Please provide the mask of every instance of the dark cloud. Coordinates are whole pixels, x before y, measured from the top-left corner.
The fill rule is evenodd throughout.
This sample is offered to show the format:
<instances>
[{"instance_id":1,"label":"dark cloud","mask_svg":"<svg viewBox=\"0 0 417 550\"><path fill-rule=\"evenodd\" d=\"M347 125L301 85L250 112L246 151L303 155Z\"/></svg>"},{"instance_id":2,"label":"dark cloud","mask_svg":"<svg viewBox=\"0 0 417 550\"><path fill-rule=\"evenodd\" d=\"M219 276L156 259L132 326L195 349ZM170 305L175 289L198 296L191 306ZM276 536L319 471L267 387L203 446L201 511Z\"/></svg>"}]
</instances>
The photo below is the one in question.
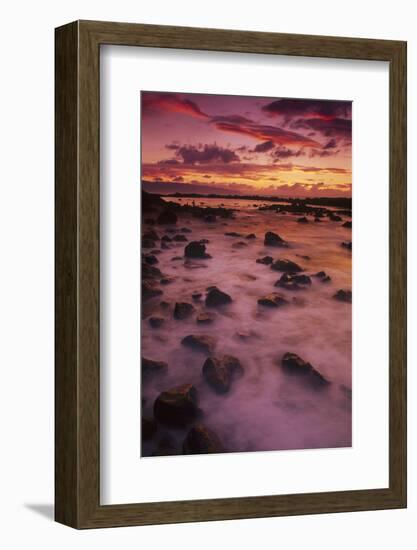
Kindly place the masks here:
<instances>
[{"instance_id":1,"label":"dark cloud","mask_svg":"<svg viewBox=\"0 0 417 550\"><path fill-rule=\"evenodd\" d=\"M305 155L304 151L302 149L294 150L288 148L284 146L278 146L271 154L274 160L274 162L278 162L282 159L286 159L294 157L297 157Z\"/></svg>"},{"instance_id":2,"label":"dark cloud","mask_svg":"<svg viewBox=\"0 0 417 550\"><path fill-rule=\"evenodd\" d=\"M340 117L351 118L351 102L345 101L308 100L304 99L280 99L263 106L262 110L267 113L273 115L279 115L289 119L295 117L315 118L323 120L329 120Z\"/></svg>"},{"instance_id":3,"label":"dark cloud","mask_svg":"<svg viewBox=\"0 0 417 550\"><path fill-rule=\"evenodd\" d=\"M174 159L167 159L165 160L161 160L157 163L160 165L177 165L181 163L178 160Z\"/></svg>"},{"instance_id":4,"label":"dark cloud","mask_svg":"<svg viewBox=\"0 0 417 550\"><path fill-rule=\"evenodd\" d=\"M182 158L184 164L207 164L217 162L226 163L237 162L241 161L239 157L233 150L220 147L215 144L211 145L205 144L204 146L198 147L187 145L181 146L177 151L176 155Z\"/></svg>"},{"instance_id":5,"label":"dark cloud","mask_svg":"<svg viewBox=\"0 0 417 550\"><path fill-rule=\"evenodd\" d=\"M337 143L335 139L333 138L332 138L325 144L323 148L326 149L333 149L337 147Z\"/></svg>"},{"instance_id":6,"label":"dark cloud","mask_svg":"<svg viewBox=\"0 0 417 550\"><path fill-rule=\"evenodd\" d=\"M290 127L295 130L306 129L306 130L311 129L322 134L324 136L344 139L349 140L351 139L352 126L352 122L350 119L340 118L334 118L330 120L326 120L318 118L309 118L307 119L298 119L292 122Z\"/></svg>"},{"instance_id":7,"label":"dark cloud","mask_svg":"<svg viewBox=\"0 0 417 550\"><path fill-rule=\"evenodd\" d=\"M165 147L166 149L171 150L175 150L179 149L179 145L175 143L171 143L173 144L166 144Z\"/></svg>"},{"instance_id":8,"label":"dark cloud","mask_svg":"<svg viewBox=\"0 0 417 550\"><path fill-rule=\"evenodd\" d=\"M202 111L195 102L184 98L179 94L169 93L142 92L142 112L145 116L158 111L165 111L186 114L193 117L203 119L209 119L208 115Z\"/></svg>"},{"instance_id":9,"label":"dark cloud","mask_svg":"<svg viewBox=\"0 0 417 550\"><path fill-rule=\"evenodd\" d=\"M271 139L267 141L256 145L253 151L256 152L266 152L274 148L274 143Z\"/></svg>"}]
</instances>

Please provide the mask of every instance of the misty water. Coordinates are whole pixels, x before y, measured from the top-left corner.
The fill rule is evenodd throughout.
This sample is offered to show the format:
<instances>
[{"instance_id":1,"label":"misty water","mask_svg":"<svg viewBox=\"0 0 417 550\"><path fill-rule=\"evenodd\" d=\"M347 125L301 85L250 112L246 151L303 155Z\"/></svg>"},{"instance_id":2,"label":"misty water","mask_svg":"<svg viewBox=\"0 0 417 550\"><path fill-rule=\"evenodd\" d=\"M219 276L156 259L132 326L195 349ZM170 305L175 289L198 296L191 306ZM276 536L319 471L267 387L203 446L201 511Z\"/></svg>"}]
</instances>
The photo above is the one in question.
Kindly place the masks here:
<instances>
[{"instance_id":1,"label":"misty water","mask_svg":"<svg viewBox=\"0 0 417 550\"><path fill-rule=\"evenodd\" d=\"M235 218L208 223L188 215L181 216L176 226L189 228L192 232L185 234L189 242L208 238L206 249L212 259L197 259L185 262L183 257L185 242L172 242L158 254L158 268L174 281L162 287L163 294L144 302L142 306L142 357L168 363L168 370L142 384L142 415L152 419L154 401L161 392L184 383L193 384L197 390L202 422L217 434L227 451L237 452L344 447L351 446L351 305L332 298L339 289L351 289L351 251L341 246L342 242L351 240L351 230L341 225L351 217L343 216L343 222L330 221L327 217L317 224L308 215L309 223L297 223L298 216L257 209L264 201L213 199L203 199L204 205L217 206L221 204L236 209ZM183 346L180 341L189 334L208 334L216 338L215 356L232 355L239 359L244 369L244 375L233 382L229 393L219 395L208 385L202 374L202 366L208 355ZM267 255L292 260L304 268L304 274L311 275L323 270L332 278L327 284L312 276L312 285L303 290L291 291L273 286L282 274L255 260ZM160 425L151 439L142 443L142 456L181 454L183 441L188 429L173 429ZM293 376L289 376L281 367L281 357L288 352L295 353L311 365L332 383L321 389L314 388ZM206 289L213 285L232 296L232 303L211 310L216 316L215 321L208 325L196 324L196 314L207 310L204 304ZM272 292L281 292L290 303L278 308L263 307L257 303L258 298ZM193 303L196 313L184 320L177 320L172 316L175 302ZM272 248L264 245L264 236L267 231L277 232L289 244L289 248ZM148 318L153 315L165 318L160 328L151 328ZM244 234L255 233L255 240L225 236L225 231ZM145 226L142 230L153 229L162 237L170 226ZM191 295L196 292L202 293L202 301L194 301ZM192 203L192 199L176 200L181 204ZM161 307L161 301L169 302L169 307Z\"/></svg>"}]
</instances>

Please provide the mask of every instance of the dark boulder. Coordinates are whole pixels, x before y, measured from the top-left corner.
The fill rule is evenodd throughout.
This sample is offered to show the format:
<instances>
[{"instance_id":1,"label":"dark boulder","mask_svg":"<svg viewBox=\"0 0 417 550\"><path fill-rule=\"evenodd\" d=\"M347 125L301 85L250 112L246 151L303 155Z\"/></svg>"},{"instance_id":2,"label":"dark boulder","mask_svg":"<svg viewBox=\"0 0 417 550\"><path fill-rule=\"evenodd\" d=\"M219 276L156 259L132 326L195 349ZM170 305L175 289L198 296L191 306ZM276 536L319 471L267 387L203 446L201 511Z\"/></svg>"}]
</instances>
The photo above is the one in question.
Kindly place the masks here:
<instances>
[{"instance_id":1,"label":"dark boulder","mask_svg":"<svg viewBox=\"0 0 417 550\"><path fill-rule=\"evenodd\" d=\"M332 221L338 222L343 220L342 219L340 216L333 214L329 214L329 219Z\"/></svg>"},{"instance_id":2,"label":"dark boulder","mask_svg":"<svg viewBox=\"0 0 417 550\"><path fill-rule=\"evenodd\" d=\"M166 243L171 242L172 242L172 238L168 235L164 235L161 240L161 241Z\"/></svg>"},{"instance_id":3,"label":"dark boulder","mask_svg":"<svg viewBox=\"0 0 417 550\"><path fill-rule=\"evenodd\" d=\"M209 353L213 353L216 345L216 339L210 335L200 334L195 335L188 335L181 340L182 345L189 347L194 350Z\"/></svg>"},{"instance_id":4,"label":"dark boulder","mask_svg":"<svg viewBox=\"0 0 417 550\"><path fill-rule=\"evenodd\" d=\"M167 285L172 283L176 280L175 279L174 277L165 277L160 280L160 284L165 285Z\"/></svg>"},{"instance_id":5,"label":"dark boulder","mask_svg":"<svg viewBox=\"0 0 417 550\"><path fill-rule=\"evenodd\" d=\"M156 241L160 239L156 231L152 230L148 230L143 234L142 239L146 239L154 241Z\"/></svg>"},{"instance_id":6,"label":"dark boulder","mask_svg":"<svg viewBox=\"0 0 417 550\"><path fill-rule=\"evenodd\" d=\"M264 241L264 245L268 246L279 247L286 247L287 245L286 241L284 241L278 234L269 231L265 234Z\"/></svg>"},{"instance_id":7,"label":"dark boulder","mask_svg":"<svg viewBox=\"0 0 417 550\"><path fill-rule=\"evenodd\" d=\"M202 296L202 293L198 292L193 292L192 294L192 298L194 301L198 301L201 300Z\"/></svg>"},{"instance_id":8,"label":"dark boulder","mask_svg":"<svg viewBox=\"0 0 417 550\"><path fill-rule=\"evenodd\" d=\"M152 436L156 433L157 429L157 424L154 418L152 418L142 417L141 424L141 432L142 440L146 441L152 438Z\"/></svg>"},{"instance_id":9,"label":"dark boulder","mask_svg":"<svg viewBox=\"0 0 417 550\"><path fill-rule=\"evenodd\" d=\"M184 252L185 257L192 258L199 258L206 259L211 257L210 255L206 253L206 248L205 244L202 243L197 241L192 241L185 247Z\"/></svg>"},{"instance_id":10,"label":"dark boulder","mask_svg":"<svg viewBox=\"0 0 417 550\"><path fill-rule=\"evenodd\" d=\"M160 328L163 324L165 320L164 319L164 318L156 316L153 316L149 318L149 323L152 328Z\"/></svg>"},{"instance_id":11,"label":"dark boulder","mask_svg":"<svg viewBox=\"0 0 417 550\"><path fill-rule=\"evenodd\" d=\"M267 265L271 265L273 262L273 258L270 256L265 256L262 258L258 258L256 261L256 263Z\"/></svg>"},{"instance_id":12,"label":"dark boulder","mask_svg":"<svg viewBox=\"0 0 417 550\"><path fill-rule=\"evenodd\" d=\"M216 287L214 287L209 290L205 300L206 307L215 307L227 304L232 302L232 298L226 293L220 290Z\"/></svg>"},{"instance_id":13,"label":"dark boulder","mask_svg":"<svg viewBox=\"0 0 417 550\"><path fill-rule=\"evenodd\" d=\"M306 224L308 223L308 219L304 216L299 218L298 218L297 222L300 223Z\"/></svg>"},{"instance_id":14,"label":"dark boulder","mask_svg":"<svg viewBox=\"0 0 417 550\"><path fill-rule=\"evenodd\" d=\"M141 362L141 370L143 378L148 378L158 374L166 372L168 368L168 364L166 362L153 360L142 357Z\"/></svg>"},{"instance_id":15,"label":"dark boulder","mask_svg":"<svg viewBox=\"0 0 417 550\"><path fill-rule=\"evenodd\" d=\"M148 239L143 239L142 242L142 248L145 249L151 249L155 247L156 246L155 241Z\"/></svg>"},{"instance_id":16,"label":"dark boulder","mask_svg":"<svg viewBox=\"0 0 417 550\"><path fill-rule=\"evenodd\" d=\"M189 240L184 236L186 235L178 234L174 236L172 240L176 242L186 242Z\"/></svg>"},{"instance_id":17,"label":"dark boulder","mask_svg":"<svg viewBox=\"0 0 417 550\"><path fill-rule=\"evenodd\" d=\"M142 263L141 269L142 275L142 279L152 279L161 278L162 276L162 272L157 268L148 264L144 263Z\"/></svg>"},{"instance_id":18,"label":"dark boulder","mask_svg":"<svg viewBox=\"0 0 417 550\"><path fill-rule=\"evenodd\" d=\"M174 318L178 320L182 320L187 318L189 317L194 313L195 309L193 305L189 303L182 302L178 303L178 301L175 305L173 314Z\"/></svg>"},{"instance_id":19,"label":"dark boulder","mask_svg":"<svg viewBox=\"0 0 417 550\"><path fill-rule=\"evenodd\" d=\"M280 271L290 273L295 273L299 272L304 271L298 264L290 260L286 259L276 259L271 265L271 269L275 270L276 271Z\"/></svg>"},{"instance_id":20,"label":"dark boulder","mask_svg":"<svg viewBox=\"0 0 417 550\"><path fill-rule=\"evenodd\" d=\"M281 277L274 285L284 288L288 290L297 290L304 289L311 284L311 280L309 276L303 274L299 275L291 273L284 273Z\"/></svg>"},{"instance_id":21,"label":"dark boulder","mask_svg":"<svg viewBox=\"0 0 417 550\"><path fill-rule=\"evenodd\" d=\"M333 297L335 299L342 302L346 302L351 303L352 301L352 294L351 290L347 290L339 289Z\"/></svg>"},{"instance_id":22,"label":"dark boulder","mask_svg":"<svg viewBox=\"0 0 417 550\"><path fill-rule=\"evenodd\" d=\"M341 246L349 250L352 250L352 242L343 242L342 241Z\"/></svg>"},{"instance_id":23,"label":"dark boulder","mask_svg":"<svg viewBox=\"0 0 417 550\"><path fill-rule=\"evenodd\" d=\"M289 374L299 376L304 378L314 387L324 387L331 383L310 364L294 353L285 353L281 360L282 368Z\"/></svg>"},{"instance_id":24,"label":"dark boulder","mask_svg":"<svg viewBox=\"0 0 417 550\"><path fill-rule=\"evenodd\" d=\"M149 265L154 265L158 263L158 260L155 255L151 254L147 255L145 255L144 258L145 262Z\"/></svg>"},{"instance_id":25,"label":"dark boulder","mask_svg":"<svg viewBox=\"0 0 417 550\"><path fill-rule=\"evenodd\" d=\"M234 232L227 232L226 231L225 236L236 237L242 237L244 236L240 233Z\"/></svg>"},{"instance_id":26,"label":"dark boulder","mask_svg":"<svg viewBox=\"0 0 417 550\"><path fill-rule=\"evenodd\" d=\"M196 318L196 322L200 324L209 324L215 321L215 316L213 313L207 312L202 312L198 314Z\"/></svg>"},{"instance_id":27,"label":"dark boulder","mask_svg":"<svg viewBox=\"0 0 417 550\"><path fill-rule=\"evenodd\" d=\"M269 307L279 307L288 303L284 296L282 294L276 293L271 293L269 294L264 296L258 299L258 304L261 305Z\"/></svg>"},{"instance_id":28,"label":"dark boulder","mask_svg":"<svg viewBox=\"0 0 417 550\"><path fill-rule=\"evenodd\" d=\"M352 227L352 221L347 221L342 224L343 227L351 229Z\"/></svg>"},{"instance_id":29,"label":"dark boulder","mask_svg":"<svg viewBox=\"0 0 417 550\"><path fill-rule=\"evenodd\" d=\"M245 238L249 240L256 239L256 235L253 233L246 235L246 237Z\"/></svg>"},{"instance_id":30,"label":"dark boulder","mask_svg":"<svg viewBox=\"0 0 417 550\"><path fill-rule=\"evenodd\" d=\"M186 227L182 227L180 231L183 233L191 233L192 231L191 229Z\"/></svg>"},{"instance_id":31,"label":"dark boulder","mask_svg":"<svg viewBox=\"0 0 417 550\"><path fill-rule=\"evenodd\" d=\"M142 283L142 299L145 300L158 296L162 294L162 290L161 290L157 287L157 283L155 281L147 280L143 280Z\"/></svg>"},{"instance_id":32,"label":"dark boulder","mask_svg":"<svg viewBox=\"0 0 417 550\"><path fill-rule=\"evenodd\" d=\"M192 427L188 433L183 443L183 454L202 454L219 453L226 452L217 434L202 424L198 424Z\"/></svg>"},{"instance_id":33,"label":"dark boulder","mask_svg":"<svg viewBox=\"0 0 417 550\"><path fill-rule=\"evenodd\" d=\"M199 412L197 404L197 391L193 385L189 384L184 384L162 392L155 401L154 406L154 415L157 421L163 424L174 427L184 427L198 416Z\"/></svg>"},{"instance_id":34,"label":"dark boulder","mask_svg":"<svg viewBox=\"0 0 417 550\"><path fill-rule=\"evenodd\" d=\"M163 211L162 211L158 217L157 219L157 223L163 225L176 224L178 219L177 216L174 211L170 210L171 209L167 209Z\"/></svg>"},{"instance_id":35,"label":"dark boulder","mask_svg":"<svg viewBox=\"0 0 417 550\"><path fill-rule=\"evenodd\" d=\"M226 355L222 357L210 357L206 359L202 369L203 375L208 384L218 393L227 393L230 389L232 381L235 377L243 374L243 368L241 365L239 360L232 356Z\"/></svg>"}]
</instances>

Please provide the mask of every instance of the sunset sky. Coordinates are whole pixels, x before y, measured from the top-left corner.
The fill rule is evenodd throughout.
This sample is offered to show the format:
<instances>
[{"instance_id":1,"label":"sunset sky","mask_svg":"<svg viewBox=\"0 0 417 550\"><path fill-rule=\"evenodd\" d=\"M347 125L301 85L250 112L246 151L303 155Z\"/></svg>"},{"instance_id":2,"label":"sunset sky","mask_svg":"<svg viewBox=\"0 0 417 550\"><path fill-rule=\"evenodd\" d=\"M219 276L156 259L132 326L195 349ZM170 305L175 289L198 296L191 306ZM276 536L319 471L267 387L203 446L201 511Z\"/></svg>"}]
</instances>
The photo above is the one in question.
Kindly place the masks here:
<instances>
[{"instance_id":1,"label":"sunset sky","mask_svg":"<svg viewBox=\"0 0 417 550\"><path fill-rule=\"evenodd\" d=\"M141 92L142 121L142 179L146 190L162 193L187 192L233 194L252 194L299 197L308 196L351 196L351 102L335 101L154 92Z\"/></svg>"}]
</instances>

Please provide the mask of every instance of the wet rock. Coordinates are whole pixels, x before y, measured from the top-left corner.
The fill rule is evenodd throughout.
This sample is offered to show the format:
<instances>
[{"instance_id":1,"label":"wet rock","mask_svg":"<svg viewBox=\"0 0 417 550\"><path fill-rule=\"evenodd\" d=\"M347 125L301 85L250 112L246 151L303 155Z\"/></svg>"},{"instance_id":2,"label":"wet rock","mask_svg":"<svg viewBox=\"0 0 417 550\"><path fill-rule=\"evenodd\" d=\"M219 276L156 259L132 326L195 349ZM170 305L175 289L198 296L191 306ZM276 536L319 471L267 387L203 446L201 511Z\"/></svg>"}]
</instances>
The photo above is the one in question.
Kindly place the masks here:
<instances>
[{"instance_id":1,"label":"wet rock","mask_svg":"<svg viewBox=\"0 0 417 550\"><path fill-rule=\"evenodd\" d=\"M152 230L148 230L143 234L142 239L145 239L154 241L158 241L160 238L156 231Z\"/></svg>"},{"instance_id":2,"label":"wet rock","mask_svg":"<svg viewBox=\"0 0 417 550\"><path fill-rule=\"evenodd\" d=\"M171 260L172 261L182 261L183 259L183 257L181 256L174 256L176 257L172 257Z\"/></svg>"},{"instance_id":3,"label":"wet rock","mask_svg":"<svg viewBox=\"0 0 417 550\"><path fill-rule=\"evenodd\" d=\"M202 293L198 292L194 292L193 294L192 292L192 299L195 301L199 301L202 297Z\"/></svg>"},{"instance_id":4,"label":"wet rock","mask_svg":"<svg viewBox=\"0 0 417 550\"><path fill-rule=\"evenodd\" d=\"M343 227L351 229L352 227L352 221L347 221L341 225L343 226Z\"/></svg>"},{"instance_id":5,"label":"wet rock","mask_svg":"<svg viewBox=\"0 0 417 550\"><path fill-rule=\"evenodd\" d=\"M200 324L210 324L215 321L215 316L213 313L207 312L202 312L198 314L196 318L196 322Z\"/></svg>"},{"instance_id":6,"label":"wet rock","mask_svg":"<svg viewBox=\"0 0 417 550\"><path fill-rule=\"evenodd\" d=\"M181 340L182 345L189 347L195 350L209 353L213 353L216 345L216 339L209 335L201 334L193 335L193 334L185 337Z\"/></svg>"},{"instance_id":7,"label":"wet rock","mask_svg":"<svg viewBox=\"0 0 417 550\"><path fill-rule=\"evenodd\" d=\"M180 231L183 233L191 233L192 231L191 229L186 227L182 227Z\"/></svg>"},{"instance_id":8,"label":"wet rock","mask_svg":"<svg viewBox=\"0 0 417 550\"><path fill-rule=\"evenodd\" d=\"M192 427L188 433L183 443L183 454L202 454L219 453L226 452L217 434L202 424L198 424Z\"/></svg>"},{"instance_id":9,"label":"wet rock","mask_svg":"<svg viewBox=\"0 0 417 550\"><path fill-rule=\"evenodd\" d=\"M160 305L161 308L166 309L170 307L170 303L166 301L161 301L159 305Z\"/></svg>"},{"instance_id":10,"label":"wet rock","mask_svg":"<svg viewBox=\"0 0 417 550\"><path fill-rule=\"evenodd\" d=\"M155 247L156 246L155 241L148 239L143 239L142 242L142 248L145 249L150 249Z\"/></svg>"},{"instance_id":11,"label":"wet rock","mask_svg":"<svg viewBox=\"0 0 417 550\"><path fill-rule=\"evenodd\" d=\"M182 302L178 303L178 301L175 305L173 314L174 318L178 320L182 320L187 318L189 317L194 313L195 309L193 305L189 303Z\"/></svg>"},{"instance_id":12,"label":"wet rock","mask_svg":"<svg viewBox=\"0 0 417 550\"><path fill-rule=\"evenodd\" d=\"M171 210L167 209L163 211L162 211L158 217L157 219L157 223L163 225L176 224L178 219L176 213Z\"/></svg>"},{"instance_id":13,"label":"wet rock","mask_svg":"<svg viewBox=\"0 0 417 550\"><path fill-rule=\"evenodd\" d=\"M268 232L265 234L264 241L264 245L268 246L279 247L286 247L287 243L277 234L273 232Z\"/></svg>"},{"instance_id":14,"label":"wet rock","mask_svg":"<svg viewBox=\"0 0 417 550\"><path fill-rule=\"evenodd\" d=\"M295 273L299 272L304 271L298 264L290 260L286 259L276 259L271 265L271 269L275 270L276 271L280 271L290 273Z\"/></svg>"},{"instance_id":15,"label":"wet rock","mask_svg":"<svg viewBox=\"0 0 417 550\"><path fill-rule=\"evenodd\" d=\"M284 273L281 277L274 285L284 288L288 290L297 290L304 289L311 284L311 280L309 276L303 274L299 275L291 273Z\"/></svg>"},{"instance_id":16,"label":"wet rock","mask_svg":"<svg viewBox=\"0 0 417 550\"><path fill-rule=\"evenodd\" d=\"M152 279L161 278L162 276L162 272L157 268L148 264L144 263L143 262L141 267L142 275L142 279Z\"/></svg>"},{"instance_id":17,"label":"wet rock","mask_svg":"<svg viewBox=\"0 0 417 550\"><path fill-rule=\"evenodd\" d=\"M149 254L150 255L145 255L144 258L145 262L149 265L154 265L158 263L158 260L155 255Z\"/></svg>"},{"instance_id":18,"label":"wet rock","mask_svg":"<svg viewBox=\"0 0 417 550\"><path fill-rule=\"evenodd\" d=\"M270 256L265 256L262 258L260 258L256 260L256 263L267 265L269 265L273 263L273 258Z\"/></svg>"},{"instance_id":19,"label":"wet rock","mask_svg":"<svg viewBox=\"0 0 417 550\"><path fill-rule=\"evenodd\" d=\"M294 353L285 353L281 360L282 368L289 374L299 376L305 378L313 387L325 387L331 383L318 371L310 364Z\"/></svg>"},{"instance_id":20,"label":"wet rock","mask_svg":"<svg viewBox=\"0 0 417 550\"><path fill-rule=\"evenodd\" d=\"M321 279L321 283L326 283L331 282L331 277L327 275Z\"/></svg>"},{"instance_id":21,"label":"wet rock","mask_svg":"<svg viewBox=\"0 0 417 550\"><path fill-rule=\"evenodd\" d=\"M284 296L282 294L273 292L258 299L258 304L261 305L269 307L279 307L288 303Z\"/></svg>"},{"instance_id":22,"label":"wet rock","mask_svg":"<svg viewBox=\"0 0 417 550\"><path fill-rule=\"evenodd\" d=\"M249 240L256 239L256 235L253 233L251 233L247 235L246 236L245 238Z\"/></svg>"},{"instance_id":23,"label":"wet rock","mask_svg":"<svg viewBox=\"0 0 417 550\"><path fill-rule=\"evenodd\" d=\"M162 290L161 290L156 286L156 282L155 281L147 280L143 280L142 283L142 299L145 300L158 296L162 294Z\"/></svg>"},{"instance_id":24,"label":"wet rock","mask_svg":"<svg viewBox=\"0 0 417 550\"><path fill-rule=\"evenodd\" d=\"M211 256L207 253L206 252L206 248L205 244L202 243L197 241L192 241L185 247L184 252L185 257L192 258L200 258L204 259L211 258Z\"/></svg>"},{"instance_id":25,"label":"wet rock","mask_svg":"<svg viewBox=\"0 0 417 550\"><path fill-rule=\"evenodd\" d=\"M174 236L172 240L176 242L187 242L188 240L185 236L181 234L178 234Z\"/></svg>"},{"instance_id":26,"label":"wet rock","mask_svg":"<svg viewBox=\"0 0 417 550\"><path fill-rule=\"evenodd\" d=\"M141 370L143 378L148 378L158 374L166 372L168 368L168 364L166 362L153 360L142 357L141 362Z\"/></svg>"},{"instance_id":27,"label":"wet rock","mask_svg":"<svg viewBox=\"0 0 417 550\"><path fill-rule=\"evenodd\" d=\"M329 214L329 219L332 221L338 222L343 220L342 219L340 216L333 214Z\"/></svg>"},{"instance_id":28,"label":"wet rock","mask_svg":"<svg viewBox=\"0 0 417 550\"><path fill-rule=\"evenodd\" d=\"M161 317L153 316L149 318L149 323L152 328L160 328L163 324L165 320Z\"/></svg>"},{"instance_id":29,"label":"wet rock","mask_svg":"<svg viewBox=\"0 0 417 550\"><path fill-rule=\"evenodd\" d=\"M300 223L306 224L308 223L308 219L304 216L299 218L298 218L297 222Z\"/></svg>"},{"instance_id":30,"label":"wet rock","mask_svg":"<svg viewBox=\"0 0 417 550\"><path fill-rule=\"evenodd\" d=\"M172 240L170 236L168 235L164 235L161 240L161 241L166 242L172 242Z\"/></svg>"},{"instance_id":31,"label":"wet rock","mask_svg":"<svg viewBox=\"0 0 417 550\"><path fill-rule=\"evenodd\" d=\"M150 252L150 254L157 255L161 254L163 252L159 249L152 249Z\"/></svg>"},{"instance_id":32,"label":"wet rock","mask_svg":"<svg viewBox=\"0 0 417 550\"><path fill-rule=\"evenodd\" d=\"M317 272L314 276L320 279L322 279L326 277L327 276L325 271L321 271Z\"/></svg>"},{"instance_id":33,"label":"wet rock","mask_svg":"<svg viewBox=\"0 0 417 550\"><path fill-rule=\"evenodd\" d=\"M352 292L349 290L347 290L339 289L333 297L335 299L339 301L351 303L352 301Z\"/></svg>"},{"instance_id":34,"label":"wet rock","mask_svg":"<svg viewBox=\"0 0 417 550\"><path fill-rule=\"evenodd\" d=\"M352 242L343 242L342 241L341 246L349 250L352 250Z\"/></svg>"},{"instance_id":35,"label":"wet rock","mask_svg":"<svg viewBox=\"0 0 417 550\"><path fill-rule=\"evenodd\" d=\"M205 300L206 307L216 307L227 304L232 302L232 298L226 293L222 291L216 287L214 287L209 290Z\"/></svg>"},{"instance_id":36,"label":"wet rock","mask_svg":"<svg viewBox=\"0 0 417 550\"><path fill-rule=\"evenodd\" d=\"M141 427L141 432L142 440L146 441L152 438L155 433L156 433L157 429L157 424L154 418L152 418L142 417L141 423L142 429Z\"/></svg>"},{"instance_id":37,"label":"wet rock","mask_svg":"<svg viewBox=\"0 0 417 550\"><path fill-rule=\"evenodd\" d=\"M198 416L199 412L197 401L197 391L193 385L189 384L184 384L162 392L155 401L154 406L154 415L157 421L168 426L177 427L184 427Z\"/></svg>"},{"instance_id":38,"label":"wet rock","mask_svg":"<svg viewBox=\"0 0 417 550\"><path fill-rule=\"evenodd\" d=\"M161 249L166 250L170 249L170 247L168 243L164 241L161 241Z\"/></svg>"},{"instance_id":39,"label":"wet rock","mask_svg":"<svg viewBox=\"0 0 417 550\"><path fill-rule=\"evenodd\" d=\"M172 283L176 280L175 279L174 277L165 277L160 280L160 284L165 285L167 285Z\"/></svg>"},{"instance_id":40,"label":"wet rock","mask_svg":"<svg viewBox=\"0 0 417 550\"><path fill-rule=\"evenodd\" d=\"M230 389L232 380L239 375L243 375L243 368L241 365L239 360L232 356L226 355L222 357L210 357L206 359L202 369L203 375L208 384L218 393L227 393Z\"/></svg>"},{"instance_id":41,"label":"wet rock","mask_svg":"<svg viewBox=\"0 0 417 550\"><path fill-rule=\"evenodd\" d=\"M242 237L244 236L240 233L234 232L227 232L223 235L231 237Z\"/></svg>"},{"instance_id":42,"label":"wet rock","mask_svg":"<svg viewBox=\"0 0 417 550\"><path fill-rule=\"evenodd\" d=\"M242 241L237 241L239 242L235 242L232 244L232 248L243 248L248 246L246 242Z\"/></svg>"}]
</instances>

